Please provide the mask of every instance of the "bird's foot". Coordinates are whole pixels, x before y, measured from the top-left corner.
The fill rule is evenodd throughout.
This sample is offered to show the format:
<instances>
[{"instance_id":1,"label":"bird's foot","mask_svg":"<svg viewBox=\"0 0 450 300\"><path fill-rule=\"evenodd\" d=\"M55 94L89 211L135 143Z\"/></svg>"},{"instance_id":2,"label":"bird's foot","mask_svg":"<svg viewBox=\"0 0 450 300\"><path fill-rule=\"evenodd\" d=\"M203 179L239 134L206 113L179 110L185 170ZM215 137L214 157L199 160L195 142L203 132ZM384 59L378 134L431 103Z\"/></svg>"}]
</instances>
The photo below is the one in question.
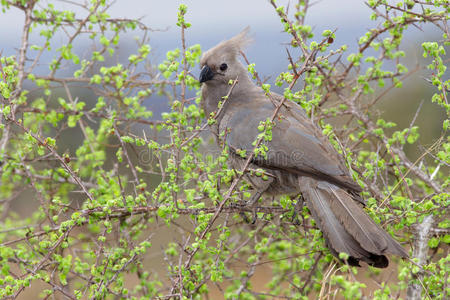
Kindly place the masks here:
<instances>
[{"instance_id":1,"label":"bird's foot","mask_svg":"<svg viewBox=\"0 0 450 300\"><path fill-rule=\"evenodd\" d=\"M255 224L257 219L257 214L256 209L255 207L251 207L251 211L250 211L252 218L251 216L251 220L247 215L247 210L244 211L244 210L239 211L239 214L242 218L245 223L250 224ZM246 204L241 206L239 207L241 208L248 208L248 205Z\"/></svg>"},{"instance_id":2,"label":"bird's foot","mask_svg":"<svg viewBox=\"0 0 450 300\"><path fill-rule=\"evenodd\" d=\"M242 208L251 208L252 217L251 220L248 217L244 211L240 211L239 213L243 220L247 223L252 225L256 223L257 218L257 214L255 205L261 196L263 192L256 191L249 200L241 204L237 204Z\"/></svg>"},{"instance_id":3,"label":"bird's foot","mask_svg":"<svg viewBox=\"0 0 450 300\"><path fill-rule=\"evenodd\" d=\"M300 195L294 208L294 211L292 217L292 223L297 226L301 224L304 224L304 218L302 213L304 205L304 202L302 196ZM302 222L300 222L299 217L299 215L302 219Z\"/></svg>"}]
</instances>

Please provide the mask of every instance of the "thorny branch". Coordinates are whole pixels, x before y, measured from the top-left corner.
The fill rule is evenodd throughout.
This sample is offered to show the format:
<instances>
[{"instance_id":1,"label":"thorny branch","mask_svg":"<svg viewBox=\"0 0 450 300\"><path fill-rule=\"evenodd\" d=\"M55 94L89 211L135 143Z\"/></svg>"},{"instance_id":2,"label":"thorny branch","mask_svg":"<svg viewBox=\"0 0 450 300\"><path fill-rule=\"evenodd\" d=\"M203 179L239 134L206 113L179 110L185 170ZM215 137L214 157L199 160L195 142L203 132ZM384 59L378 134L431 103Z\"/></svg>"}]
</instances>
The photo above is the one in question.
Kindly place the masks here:
<instances>
[{"instance_id":1,"label":"thorny branch","mask_svg":"<svg viewBox=\"0 0 450 300\"><path fill-rule=\"evenodd\" d=\"M124 68L128 72L121 88L103 78L99 84L93 84L91 76L102 63L88 60L80 76L61 76L55 67L48 75L33 73L49 45L45 44L32 61L27 55L30 46L30 29L35 24L47 24L53 33L60 29L70 45L83 34L106 34L108 26L115 26L114 38L126 29L127 24L134 25L146 32L152 30L140 20L107 17L92 28L91 17L107 12L109 5L100 10L101 0L91 7L78 3L88 14L82 18L36 17L33 13L37 1L4 1L24 11L25 19L17 61L18 78L11 99L2 98L2 105L11 105L11 114L1 117L5 125L1 131L0 150L7 162L18 166L7 174L2 161L0 175L27 179L26 185L0 200L4 207L2 222L9 214L8 205L30 187L42 208L44 218L29 225L18 224L0 231L1 236L7 235L0 245L14 251L22 246L36 254L34 259L26 260L17 256L8 258L7 262L22 270L14 279L39 280L48 284L51 290L70 299L99 296L101 291L119 298L131 297L129 292L118 288L125 272L134 273L142 284L132 292L145 298L152 290L154 298L196 297L213 283L222 291L236 279L242 280L236 285L235 296L249 295L295 299L289 295L276 295L272 292L256 291L249 284L261 265L268 264L278 267L277 262L289 260L292 266L273 277L274 282L288 282L291 291L310 296L315 292L326 298L342 288L332 283L332 277L346 273L333 262L324 264L327 253L316 246L309 252L295 252L299 244L311 241L316 234L312 225L304 225L304 236L299 237L300 229L289 218L292 208L275 204L252 207L230 205L232 198L243 198L246 191L242 178L246 172L256 172L249 167L255 153L251 152L242 168L226 189L220 187L221 179L216 180L221 201L213 204L204 188L199 185L215 175L216 169L199 168L208 160L201 160L190 147L199 141L208 127L219 117L239 78L234 81L215 114L204 124L186 126L183 118L158 120L132 115L133 108L124 106L124 97L133 96L139 91L152 89L181 103L176 109L179 116L185 117L185 109L196 97L188 98L189 52L185 26L181 26L180 69L175 72L177 80L161 78L149 63L142 68L130 63ZM377 134L378 126L372 112L376 103L394 88L394 83L366 103L363 89L358 86L358 75L364 74L356 62L344 62L341 52L335 50L321 56L321 47L334 43L332 38L325 38L313 48L307 44L308 34L298 28L304 26L306 13L311 6L309 1L299 2L293 15L270 1L292 39L293 50L286 50L292 78L286 89L293 91L298 83L316 68L324 79L323 86L315 88L323 97L311 113L322 124L330 116L346 117L346 125L353 128L333 131L342 150L348 157L352 168L379 203L377 212L384 209L397 210L391 203L393 195L401 194L413 202L411 212L427 201L446 192L440 168L449 167L436 153L445 141L444 136L437 140L415 160L411 160L402 144L392 144L386 135ZM110 152L104 163L93 168L90 175L82 175L86 163L78 153L66 154L58 145L52 146L46 136L57 138L69 128L64 125L49 134L41 124L37 129L26 119L31 116L37 120L54 114L80 118L76 123L87 142L86 148L93 154L97 144L105 145L88 125L111 121L110 134L117 143L106 147L123 150L124 162L118 162ZM71 95L72 84L107 98L106 108L100 110L55 108L51 106L52 96L46 98L44 107L14 104L24 90L25 79L29 74L46 83L29 91L36 94L46 89L63 88L71 105L75 106L78 98ZM169 280L152 285L154 279L143 264L144 253L139 247L139 242L153 241L153 237L142 239L139 234L148 233L148 222L156 222L158 231L167 222L181 232L182 242L177 243L177 254L165 249L164 254ZM358 45L357 54L366 54L373 44L398 27L408 25L419 26L422 22L431 23L449 35L447 21L439 14L428 15L425 9L410 12L407 8L385 4L386 13L372 7L374 14L387 22L371 30L368 38ZM412 231L418 235L411 247L421 269L408 288L409 299L419 299L423 293L432 298L422 282L433 272L422 269L432 260L428 245L431 236L444 236L449 230L436 227L438 216L430 216L437 208L419 212L425 220L400 233L408 237ZM364 168L358 166L355 158L366 142L376 155L376 162L388 160L383 170L377 165L374 177L363 178ZM67 286L57 277L64 272L56 258L70 255L76 260L90 261L93 269L75 270L71 266ZM143 146L128 142L130 136L136 141L141 138L140 133L132 132L134 124L165 129L171 138L167 143L159 142L159 136L144 131ZM31 140L34 146L45 149L44 153L20 154L18 160L7 150L20 143L23 136ZM415 72L418 68L405 74L398 71L383 75L367 72L369 83L397 78L401 81ZM254 225L243 224L232 217L241 212L256 212L264 216ZM156 143L159 147L151 155L156 159L148 164L140 160L139 151ZM254 246L265 239L268 248L273 247L284 255L268 259L268 252L260 251ZM288 100L285 96L278 102L269 91L267 95L274 105L274 112L269 122L273 123L280 109ZM199 167L182 172L182 160L190 154ZM385 219L387 225L404 218L409 211L404 210ZM168 190L175 207L168 216L163 213L170 204L165 202ZM206 240L213 245L208 250L193 246L195 242ZM313 263L299 267L297 258L311 257ZM440 163L429 171L426 164L429 156ZM176 172L166 169L168 156L175 161ZM78 295L72 290L73 282L85 284ZM240 277L232 272L233 268L245 267L246 273ZM60 190L71 190L66 195L68 202L58 200ZM367 132L353 140L349 136L362 128ZM19 298L26 286L18 286L12 295ZM344 103L347 108L335 111L327 109ZM56 57L55 66L66 60L61 53ZM176 183L177 188L164 190L170 180ZM205 264L202 258L207 251L214 252ZM192 200L187 197L189 189L198 192ZM377 62L387 60L386 53L382 50ZM135 190L142 181L152 187ZM406 14L403 19L393 18L393 12ZM264 85L257 72L253 72L258 85ZM444 102L448 104L446 87L442 84ZM103 55L109 48L103 44L98 52ZM198 228L199 219L206 217L208 221ZM420 186L410 185L409 180L420 181ZM422 8L430 3L413 1ZM262 137L255 141L255 149L261 145ZM313 291L317 283L322 284L320 291ZM186 180L186 172L197 175ZM407 138L417 117L417 113L410 126ZM7 77L0 62L2 78ZM197 271L199 266L203 267L204 276ZM49 280L40 276L48 271ZM91 250L83 249L84 245L91 245ZM129 253L117 254L125 248ZM83 198L79 203L74 194ZM349 281L357 282L352 274ZM93 253L92 260L84 258ZM244 60L249 64L247 57L242 53ZM185 217L176 222L178 215ZM140 45L146 41L145 33ZM178 138L182 141L174 148ZM124 174L121 168L129 170ZM300 278L301 284L295 283Z\"/></svg>"}]
</instances>

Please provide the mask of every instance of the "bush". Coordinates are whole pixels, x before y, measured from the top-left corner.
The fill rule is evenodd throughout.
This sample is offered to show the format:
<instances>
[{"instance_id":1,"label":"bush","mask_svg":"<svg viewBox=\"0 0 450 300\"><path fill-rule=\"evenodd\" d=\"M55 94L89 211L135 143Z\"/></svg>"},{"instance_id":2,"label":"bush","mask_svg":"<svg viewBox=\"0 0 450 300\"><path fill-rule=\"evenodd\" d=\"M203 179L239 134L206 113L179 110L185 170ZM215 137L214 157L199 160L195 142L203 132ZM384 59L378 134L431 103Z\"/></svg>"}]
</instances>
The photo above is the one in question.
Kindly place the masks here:
<instances>
[{"instance_id":1,"label":"bush","mask_svg":"<svg viewBox=\"0 0 450 300\"><path fill-rule=\"evenodd\" d=\"M366 267L360 269L343 265L330 254L305 207L299 213L303 224L296 225L294 212L299 200L285 196L259 203L256 209L258 219L254 225L243 222L242 216L252 210L239 204L249 198L251 189L242 179L243 170L230 170L227 166L227 148L214 148L206 131L215 120L200 109L200 86L189 70L198 65L202 51L199 45L188 46L184 35L191 25L185 20L187 6L179 6L177 25L180 29L181 47L167 53L165 60L156 67L149 63L148 57L152 50L146 39L147 26L138 20L114 19L108 15L109 1L91 0L76 12L57 9L51 2L10 0L0 2L5 14L14 6L25 14L21 43L15 56L0 56L1 123L0 127L1 223L0 232L0 297L19 297L29 288L44 298L51 296L73 299L88 298L182 298L223 297L236 299L283 298L304 299L337 295L347 298L389 299L398 297L444 299L449 295L448 173L450 146L448 135L449 119L444 119L442 134L414 160L406 151L405 144L418 148L419 129L416 125L400 128L376 113L374 107L377 101L393 88L401 88L403 81L410 73L400 61L405 54L401 49L404 31L409 27L430 24L443 32L442 40L423 42L423 56L427 59L428 81L437 90L430 100L449 116L448 94L449 86L444 47L449 45L448 28L448 1L367 1L376 25L359 39L357 51L350 54L347 45L340 46L335 32L326 29L316 41L309 24L304 23L309 1L299 1L293 14L271 1L285 31L291 35L288 68L276 78L274 85L284 88L284 97L300 104L320 125L346 159L355 179L364 189L363 195L368 201L367 212L411 252L411 260L402 261L396 258L389 272ZM122 37L129 30L143 33L136 50L126 63L112 63ZM143 101L164 96L171 109L156 118ZM28 206L27 214L19 214L10 208L14 200ZM44 72L40 67L45 53L57 53ZM88 38L93 50L87 55L75 51ZM266 89L271 87L261 82L254 64L248 66L256 81ZM35 34L45 39L41 45L31 44ZM252 279L258 273L265 279L264 285ZM188 90L196 91L196 97L187 98ZM345 124L332 121L336 117L345 119ZM73 147L79 137L83 142Z\"/></svg>"}]
</instances>

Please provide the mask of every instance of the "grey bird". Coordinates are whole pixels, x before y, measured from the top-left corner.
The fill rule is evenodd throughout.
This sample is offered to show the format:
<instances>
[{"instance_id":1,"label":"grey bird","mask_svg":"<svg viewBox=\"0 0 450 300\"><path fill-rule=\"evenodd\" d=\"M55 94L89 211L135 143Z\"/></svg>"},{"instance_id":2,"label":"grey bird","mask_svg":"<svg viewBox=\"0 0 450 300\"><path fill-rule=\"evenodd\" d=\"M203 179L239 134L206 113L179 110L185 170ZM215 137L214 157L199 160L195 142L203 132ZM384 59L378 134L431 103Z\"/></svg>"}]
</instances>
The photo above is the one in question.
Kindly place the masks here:
<instances>
[{"instance_id":1,"label":"grey bird","mask_svg":"<svg viewBox=\"0 0 450 300\"><path fill-rule=\"evenodd\" d=\"M267 156L259 155L253 158L249 167L253 169L262 169L270 175L265 180L260 177L246 174L246 178L256 191L253 200L257 200L263 193L273 195L301 193L332 254L339 258L339 253L345 253L349 256L346 262L350 265L359 266L359 262L363 261L372 266L382 268L387 267L389 263L386 254L393 254L405 258L409 256L403 247L369 217L355 200L362 189L352 178L342 156L335 150L329 140L311 120L299 105L290 101L285 101L275 119L271 140L262 142L267 148ZM202 106L207 116L218 111L219 102L224 103L219 115L216 115L216 125L210 128L216 136L225 131L224 140L229 149L231 166L240 171L248 159L240 155L245 152L247 156L255 149L254 142L260 133L258 129L260 122L271 118L275 110L275 106L262 89L253 83L246 68L239 60L239 52L251 42L247 27L243 32L232 38L221 43L204 53L200 61L201 69L199 80L202 84ZM236 79L237 83L226 100L222 98L230 92L230 80ZM272 97L279 101L284 98L272 92Z\"/></svg>"}]
</instances>

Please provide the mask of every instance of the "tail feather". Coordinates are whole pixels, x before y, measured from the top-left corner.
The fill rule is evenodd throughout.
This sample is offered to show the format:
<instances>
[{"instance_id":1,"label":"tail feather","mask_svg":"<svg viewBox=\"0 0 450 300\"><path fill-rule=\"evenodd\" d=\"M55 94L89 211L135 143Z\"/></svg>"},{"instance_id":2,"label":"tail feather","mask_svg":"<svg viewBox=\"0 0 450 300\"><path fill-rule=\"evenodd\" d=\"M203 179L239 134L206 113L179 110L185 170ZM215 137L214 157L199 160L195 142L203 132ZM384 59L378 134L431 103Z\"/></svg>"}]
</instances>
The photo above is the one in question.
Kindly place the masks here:
<instances>
[{"instance_id":1,"label":"tail feather","mask_svg":"<svg viewBox=\"0 0 450 300\"><path fill-rule=\"evenodd\" d=\"M356 240L346 231L344 227L335 216L328 204L327 201L321 201L326 198L316 189L312 189L304 193L312 195L313 199L318 199L318 201L307 201L307 204L318 226L322 231L326 242L333 255L339 258L339 253L343 252L350 255L349 264L359 266L359 261L362 260L372 265L385 265L387 260L384 256L374 256L369 252L362 248ZM384 262L385 263L378 263L376 262ZM325 222L321 220L326 220Z\"/></svg>"},{"instance_id":2,"label":"tail feather","mask_svg":"<svg viewBox=\"0 0 450 300\"><path fill-rule=\"evenodd\" d=\"M346 229L359 243L367 251L380 255L389 247L383 233L380 229L366 213L356 204L348 193L341 189L333 185L326 182L319 182L317 187L327 194L331 206L336 216Z\"/></svg>"},{"instance_id":3,"label":"tail feather","mask_svg":"<svg viewBox=\"0 0 450 300\"><path fill-rule=\"evenodd\" d=\"M300 188L306 200L308 206L318 226L322 231L327 244L334 256L338 256L339 253L344 252L350 256L348 263L352 265L359 265L359 261L364 261L370 265L382 268L388 266L388 260L384 254L395 254L406 258L408 255L401 245L396 242L389 234L382 229L354 202L352 197L347 192L332 184L306 177L299 177Z\"/></svg>"}]
</instances>

